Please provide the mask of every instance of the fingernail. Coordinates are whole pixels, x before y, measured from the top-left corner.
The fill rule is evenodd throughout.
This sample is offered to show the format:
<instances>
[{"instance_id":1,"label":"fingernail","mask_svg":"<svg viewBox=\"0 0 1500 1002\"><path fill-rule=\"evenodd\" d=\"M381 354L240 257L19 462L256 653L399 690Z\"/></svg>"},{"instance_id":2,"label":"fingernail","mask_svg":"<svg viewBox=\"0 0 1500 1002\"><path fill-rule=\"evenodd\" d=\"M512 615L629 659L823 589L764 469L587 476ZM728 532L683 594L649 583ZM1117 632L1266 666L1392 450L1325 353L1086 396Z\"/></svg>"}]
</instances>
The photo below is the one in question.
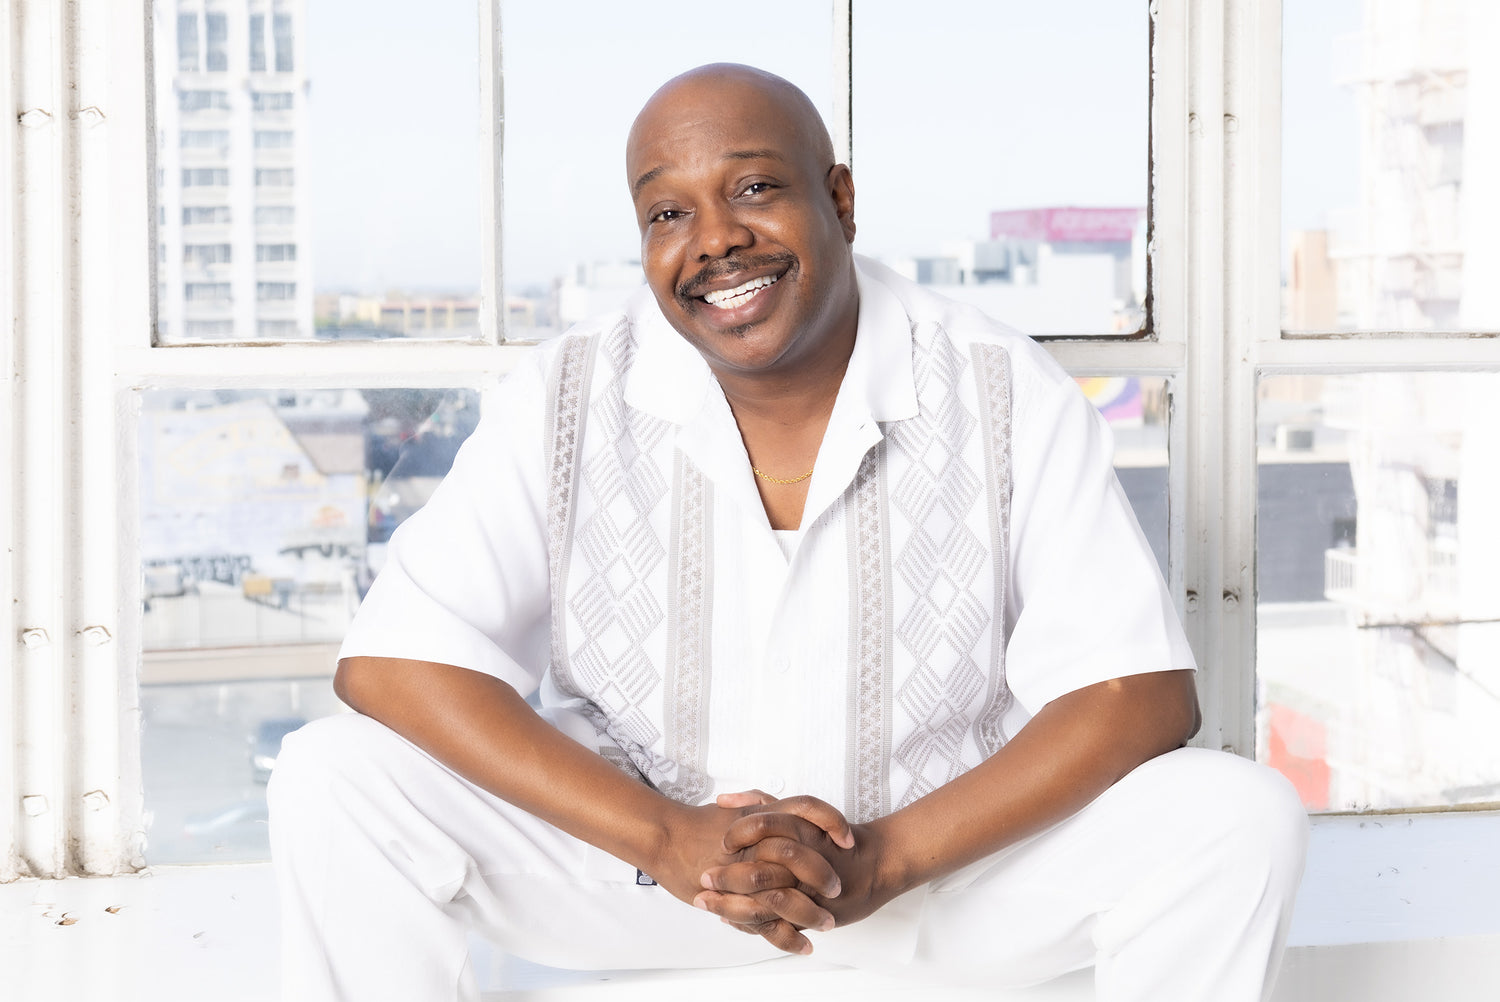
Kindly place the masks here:
<instances>
[{"instance_id":1,"label":"fingernail","mask_svg":"<svg viewBox=\"0 0 1500 1002\"><path fill-rule=\"evenodd\" d=\"M826 895L829 897L837 897L841 892L841 883L836 882L830 894Z\"/></svg>"},{"instance_id":2,"label":"fingernail","mask_svg":"<svg viewBox=\"0 0 1500 1002\"><path fill-rule=\"evenodd\" d=\"M708 910L706 904L701 896L698 896L693 899L692 903L694 907L704 910Z\"/></svg>"},{"instance_id":3,"label":"fingernail","mask_svg":"<svg viewBox=\"0 0 1500 1002\"><path fill-rule=\"evenodd\" d=\"M705 872L700 878L700 886L706 889L712 890L714 887L713 881L709 874Z\"/></svg>"},{"instance_id":4,"label":"fingernail","mask_svg":"<svg viewBox=\"0 0 1500 1002\"><path fill-rule=\"evenodd\" d=\"M820 923L819 930L824 932L832 930L836 925L834 918L830 916Z\"/></svg>"},{"instance_id":5,"label":"fingernail","mask_svg":"<svg viewBox=\"0 0 1500 1002\"><path fill-rule=\"evenodd\" d=\"M798 951L800 955L809 955L814 951L811 943L804 942L800 947Z\"/></svg>"}]
</instances>

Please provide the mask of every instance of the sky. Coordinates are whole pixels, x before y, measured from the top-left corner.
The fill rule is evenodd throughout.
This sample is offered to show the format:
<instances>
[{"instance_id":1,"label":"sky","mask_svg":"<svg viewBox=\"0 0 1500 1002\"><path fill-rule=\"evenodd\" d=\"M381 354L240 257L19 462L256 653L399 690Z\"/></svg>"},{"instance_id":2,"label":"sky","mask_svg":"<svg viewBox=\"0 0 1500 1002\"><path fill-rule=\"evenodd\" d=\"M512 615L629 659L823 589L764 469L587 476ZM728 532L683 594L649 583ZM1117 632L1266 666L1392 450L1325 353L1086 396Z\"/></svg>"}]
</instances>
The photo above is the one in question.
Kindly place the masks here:
<instances>
[{"instance_id":1,"label":"sky","mask_svg":"<svg viewBox=\"0 0 1500 1002\"><path fill-rule=\"evenodd\" d=\"M854 42L854 165L860 252L889 256L938 253L946 241L985 238L992 210L1053 205L1144 206L1147 189L1148 18L1145 0L1061 0L1048 4L967 0L857 0ZM678 0L576 0L570 3L502 0L504 263L510 292L544 284L578 262L635 258L639 240L623 179L623 143L634 114L659 83L690 67L719 59L752 63L792 79L830 117L833 68L830 6L811 0L763 0L750 10ZM472 292L479 282L479 18L474 0L308 0L310 160L315 281L319 290ZM1325 209L1349 200L1357 176L1352 97L1331 80L1329 57L1336 36L1358 28L1359 0L1287 0L1284 221L1293 228L1319 227Z\"/></svg>"}]
</instances>

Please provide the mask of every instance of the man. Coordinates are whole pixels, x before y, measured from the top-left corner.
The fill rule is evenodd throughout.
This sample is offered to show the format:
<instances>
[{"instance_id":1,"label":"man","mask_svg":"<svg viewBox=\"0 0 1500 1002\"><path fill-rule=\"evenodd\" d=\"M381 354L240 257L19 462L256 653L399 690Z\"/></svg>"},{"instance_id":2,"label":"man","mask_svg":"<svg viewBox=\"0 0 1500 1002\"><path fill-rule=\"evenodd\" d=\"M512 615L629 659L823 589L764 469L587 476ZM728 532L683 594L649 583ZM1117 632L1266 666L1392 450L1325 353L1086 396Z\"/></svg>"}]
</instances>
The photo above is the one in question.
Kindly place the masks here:
<instances>
[{"instance_id":1,"label":"man","mask_svg":"<svg viewBox=\"0 0 1500 1002\"><path fill-rule=\"evenodd\" d=\"M1112 474L1107 431L1067 377L1026 338L853 256L854 187L810 101L787 81L743 66L713 65L674 78L650 99L631 130L626 160L648 287L619 314L581 327L512 378L428 506L401 529L342 650L336 689L359 714L319 722L288 739L272 785L273 844L284 879L287 998L472 998L464 935L475 927L525 958L569 968L720 966L794 953L928 976L1024 986L1094 962L1100 999L1255 999L1269 993L1301 865L1306 818L1283 780L1239 758L1181 747L1198 726L1192 659L1152 559Z\"/></svg>"}]
</instances>

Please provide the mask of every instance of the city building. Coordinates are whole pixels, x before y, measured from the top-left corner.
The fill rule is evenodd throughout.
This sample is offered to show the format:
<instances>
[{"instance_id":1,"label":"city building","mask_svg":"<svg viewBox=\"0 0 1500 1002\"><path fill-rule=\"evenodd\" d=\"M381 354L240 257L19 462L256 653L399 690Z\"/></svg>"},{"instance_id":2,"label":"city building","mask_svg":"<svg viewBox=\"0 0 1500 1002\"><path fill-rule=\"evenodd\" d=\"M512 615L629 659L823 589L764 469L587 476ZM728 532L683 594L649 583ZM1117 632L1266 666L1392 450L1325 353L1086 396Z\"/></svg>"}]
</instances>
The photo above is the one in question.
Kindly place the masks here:
<instances>
[{"instance_id":1,"label":"city building","mask_svg":"<svg viewBox=\"0 0 1500 1002\"><path fill-rule=\"evenodd\" d=\"M157 338L163 342L312 338L314 329L307 177L307 74L304 37L305 0L154 0L156 70Z\"/></svg>"},{"instance_id":2,"label":"city building","mask_svg":"<svg viewBox=\"0 0 1500 1002\"><path fill-rule=\"evenodd\" d=\"M913 281L938 287L943 294L971 304L1033 335L1133 332L1143 324L1146 279L1145 210L1137 208L1063 206L995 211L991 214L988 241L948 241L937 256L893 259L886 263Z\"/></svg>"},{"instance_id":3,"label":"city building","mask_svg":"<svg viewBox=\"0 0 1500 1002\"><path fill-rule=\"evenodd\" d=\"M1500 723L1500 539L1494 516L1500 500L1500 422L1494 410L1500 379L1494 372L1396 372L1274 377L1261 381L1262 488L1282 470L1300 479L1300 508L1333 517L1334 538L1324 541L1322 595L1288 594L1297 606L1268 607L1265 583L1280 562L1305 565L1318 542L1290 530L1300 520L1260 511L1260 721L1270 762L1293 778L1311 808L1357 809L1486 802L1500 798L1500 750L1492 738ZM1357 204L1330 216L1330 229L1291 233L1284 316L1290 330L1480 331L1500 329L1500 234L1493 224L1500 206L1500 75L1488 57L1500 42L1500 24L1489 0L1364 0L1361 30L1345 37L1331 74L1355 93L1360 140ZM1340 505L1338 480L1347 484L1354 506ZM1266 451L1277 452L1284 467L1266 466ZM1331 460L1323 475L1310 463Z\"/></svg>"},{"instance_id":4,"label":"city building","mask_svg":"<svg viewBox=\"0 0 1500 1002\"><path fill-rule=\"evenodd\" d=\"M1495 329L1500 326L1500 298L1491 279L1500 265L1500 238L1492 224L1500 197L1500 73L1485 60L1496 44L1494 19L1476 15L1490 0L1365 0L1362 30L1344 37L1333 71L1337 81L1354 89L1360 133L1359 204L1333 218L1329 252L1338 272L1340 318L1344 327L1379 330Z\"/></svg>"}]
</instances>

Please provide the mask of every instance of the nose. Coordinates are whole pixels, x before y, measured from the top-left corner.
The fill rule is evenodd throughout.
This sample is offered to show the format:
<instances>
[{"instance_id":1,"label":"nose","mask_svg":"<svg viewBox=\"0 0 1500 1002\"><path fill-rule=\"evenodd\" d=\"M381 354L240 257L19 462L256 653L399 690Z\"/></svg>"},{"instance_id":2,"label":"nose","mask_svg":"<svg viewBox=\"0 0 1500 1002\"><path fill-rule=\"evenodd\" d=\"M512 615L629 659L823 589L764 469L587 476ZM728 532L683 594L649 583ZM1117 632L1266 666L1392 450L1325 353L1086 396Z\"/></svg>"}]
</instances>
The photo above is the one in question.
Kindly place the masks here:
<instances>
[{"instance_id":1,"label":"nose","mask_svg":"<svg viewBox=\"0 0 1500 1002\"><path fill-rule=\"evenodd\" d=\"M700 207L696 214L696 229L698 260L704 262L716 258L723 258L735 251L747 248L754 242L753 232L735 213L732 206L721 203Z\"/></svg>"}]
</instances>

